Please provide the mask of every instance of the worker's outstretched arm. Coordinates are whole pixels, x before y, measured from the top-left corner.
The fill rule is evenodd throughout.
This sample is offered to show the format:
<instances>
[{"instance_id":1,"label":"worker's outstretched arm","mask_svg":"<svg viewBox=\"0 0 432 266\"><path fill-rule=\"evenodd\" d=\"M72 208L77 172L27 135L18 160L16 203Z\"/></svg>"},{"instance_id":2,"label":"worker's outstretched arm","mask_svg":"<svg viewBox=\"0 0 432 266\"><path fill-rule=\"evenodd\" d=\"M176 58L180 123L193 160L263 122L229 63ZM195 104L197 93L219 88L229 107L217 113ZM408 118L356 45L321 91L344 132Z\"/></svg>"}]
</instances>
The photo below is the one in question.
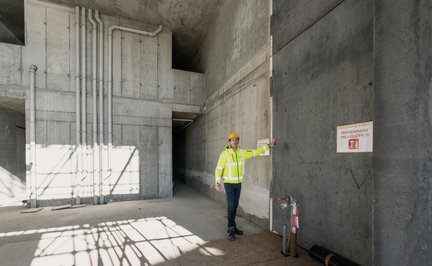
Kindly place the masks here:
<instances>
[{"instance_id":1,"label":"worker's outstretched arm","mask_svg":"<svg viewBox=\"0 0 432 266\"><path fill-rule=\"evenodd\" d=\"M276 145L276 140L277 139L273 138L272 142L270 145L266 145L262 147L255 149L244 149L245 159L247 159L261 155L261 154L270 149L270 147L275 147Z\"/></svg>"}]
</instances>

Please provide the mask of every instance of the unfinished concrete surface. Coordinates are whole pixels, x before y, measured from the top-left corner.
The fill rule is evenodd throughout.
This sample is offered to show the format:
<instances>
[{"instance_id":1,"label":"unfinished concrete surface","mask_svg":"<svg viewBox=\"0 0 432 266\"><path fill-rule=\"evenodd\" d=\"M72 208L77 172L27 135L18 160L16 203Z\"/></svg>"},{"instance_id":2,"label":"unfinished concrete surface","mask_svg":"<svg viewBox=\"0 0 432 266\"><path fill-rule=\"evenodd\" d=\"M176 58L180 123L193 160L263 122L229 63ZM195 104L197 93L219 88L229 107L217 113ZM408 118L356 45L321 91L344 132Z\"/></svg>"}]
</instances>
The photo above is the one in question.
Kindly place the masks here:
<instances>
[{"instance_id":1,"label":"unfinished concrete surface","mask_svg":"<svg viewBox=\"0 0 432 266\"><path fill-rule=\"evenodd\" d=\"M325 246L332 250L363 265L369 265L372 254L372 153L358 153L344 154L336 153L336 126L373 120L373 38L373 1L334 1L333 5L323 6L319 0L293 6L293 1L275 1L276 9L273 17L274 43L279 45L275 47L273 58L273 77L272 82L273 116L274 121L273 134L279 136L279 148L273 151L273 182L272 198L282 195L290 195L298 199L302 219L299 244L308 248L315 244ZM313 20L308 17L297 18L297 24L288 23L285 12L297 13L310 8L317 11ZM277 202L273 200L274 229L281 233L286 213L282 212Z\"/></svg>"},{"instance_id":2,"label":"unfinished concrete surface","mask_svg":"<svg viewBox=\"0 0 432 266\"><path fill-rule=\"evenodd\" d=\"M427 265L431 263L430 257L432 244L432 111L432 90L431 86L432 72L432 53L431 49L432 37L430 33L432 28L432 1L396 1L376 1L375 50L374 64L375 86L374 117L376 122L375 133L375 148L373 156L374 174L373 231L374 238L373 245L374 249L373 265Z\"/></svg>"},{"instance_id":3,"label":"unfinished concrete surface","mask_svg":"<svg viewBox=\"0 0 432 266\"><path fill-rule=\"evenodd\" d=\"M95 265L219 265L224 264L247 265L251 264L270 265L286 265L292 262L296 265L319 265L310 258L308 254L301 250L300 258L285 258L280 254L281 238L268 232L264 234L262 229L242 218L238 219L239 226L245 231L245 235L241 236L234 242L225 239L225 210L216 202L183 185L177 185L172 200L157 200L121 202L98 206L89 206L82 208L51 211L49 207L35 213L19 214L23 207L10 207L0 209L0 218L2 222L0 233L0 265Z\"/></svg>"},{"instance_id":4,"label":"unfinished concrete surface","mask_svg":"<svg viewBox=\"0 0 432 266\"><path fill-rule=\"evenodd\" d=\"M172 0L168 1L148 0L144 1L126 0L47 0L42 1L70 5L79 5L94 9L98 9L105 14L125 17L151 25L157 25L161 24L170 29L173 33L173 67L188 70L195 70L192 61L197 52L204 37L216 16L223 0Z\"/></svg>"},{"instance_id":5,"label":"unfinished concrete surface","mask_svg":"<svg viewBox=\"0 0 432 266\"><path fill-rule=\"evenodd\" d=\"M93 203L98 184L94 184L92 155L93 131L91 59L92 29L87 20L86 39L86 55L86 76L77 76L75 69L76 48L74 3L100 10L104 27L104 96L102 158L103 193L106 201L171 198L173 178L185 182L216 201L218 206L225 205L225 194L214 191L214 171L218 155L226 144L226 137L232 131L239 131L243 148L255 148L258 140L276 136L279 144L270 156L254 158L247 162L239 213L250 222L280 233L289 216L276 201L276 196L291 195L298 199L300 220L299 244L305 248L319 244L362 265L430 265L428 258L432 246L431 211L431 82L431 5L428 1L352 0L306 1L282 0L196 1L111 1L25 0L26 46L19 46L0 43L0 106L1 110L0 139L6 152L0 150L2 167L9 170L1 175L2 179L21 181L0 183L1 191L16 191L23 184L15 167L27 170L25 200L37 195L37 206L75 203L79 194L83 203ZM11 129L25 112L27 148L32 147L29 130L30 106L28 68L36 64L36 161L27 160L24 169L22 154L15 160ZM374 151L370 153L336 153L336 127L365 121L374 121ZM108 28L115 24L153 32L160 22L164 30L153 37L118 31L113 36L113 142L107 140ZM76 80L87 86L85 123L86 143L80 146L76 139ZM143 226L149 217L166 217L177 224L182 224L161 211L165 208L148 203L150 215L132 216L105 206L103 220L119 223L124 220L116 212ZM48 224L43 228L56 228L73 224L67 217L51 216L44 211L33 214ZM218 220L216 239L225 237L225 219L222 208ZM201 73L173 69L173 58L181 58L184 64ZM198 248L171 262L193 262ZM73 225L93 224L97 230L100 222L84 216ZM28 246L35 249L46 232L40 231ZM225 263L220 257L202 257L206 263ZM191 233L207 237L203 231L187 228ZM239 248L240 253L226 256L241 258L246 249ZM36 184L28 182L34 172ZM61 228L68 234L75 228ZM201 198L191 192L198 204ZM257 238L269 239L265 233ZM62 212L78 213L79 209ZM9 199L21 200L13 194ZM227 244L222 241L211 247ZM115 203L125 207L129 203Z\"/></svg>"},{"instance_id":6,"label":"unfinished concrete surface","mask_svg":"<svg viewBox=\"0 0 432 266\"><path fill-rule=\"evenodd\" d=\"M142 36L126 32L115 32L113 36L113 143L108 143L107 122L107 102L105 97L104 110L104 155L102 156L104 172L103 194L109 199L136 199L162 197L170 197L172 183L171 142L171 113L176 110L198 112L204 101L204 78L202 74L172 69L172 32L166 27L157 37ZM0 54L2 58L0 90L5 97L14 96L12 92L26 91L29 86L28 66L35 64L38 68L36 75L36 160L33 166L37 168L36 172L38 205L72 203L79 193L86 203L91 202L94 195L92 171L95 170L91 143L95 142L92 137L91 71L81 76L87 80L86 121L86 141L82 170L83 176L77 179L80 171L77 167L78 157L75 146L75 76L75 12L73 8L36 1L25 1L25 13L27 46L0 44ZM101 18L106 29L112 25L117 24L150 31L154 30L154 26L124 18L102 14ZM87 68L91 70L91 42L87 41ZM104 61L108 62L107 40L109 31L105 30L105 48ZM30 99L26 97L26 115L28 124ZM87 40L91 40L92 29L87 25ZM109 144L113 146L109 159L106 149ZM104 86L107 89L108 75L106 67ZM27 144L30 141L27 133Z\"/></svg>"},{"instance_id":7,"label":"unfinished concrete surface","mask_svg":"<svg viewBox=\"0 0 432 266\"><path fill-rule=\"evenodd\" d=\"M430 19L431 5L426 1L350 1L283 1L274 0L273 5L272 29L273 39L273 72L271 93L273 100L274 135L280 137L280 148L273 152L273 168L272 197L287 194L296 197L299 202L302 222L300 244L307 248L318 243L363 265L428 265L431 243L431 162L429 154L431 127L431 88ZM336 154L336 126L356 123L374 120L374 153ZM273 207L274 229L281 231L284 215L275 203Z\"/></svg>"},{"instance_id":8,"label":"unfinished concrete surface","mask_svg":"<svg viewBox=\"0 0 432 266\"><path fill-rule=\"evenodd\" d=\"M207 95L205 114L185 130L186 155L184 167L186 182L211 197L221 202L225 202L225 194L214 192L214 172L219 155L227 143L227 137L230 132L235 131L239 133L241 137L240 146L244 148L257 148L257 140L270 137L271 127L271 115L269 94L270 86L270 2L266 1L225 1L195 60L200 69L205 70L206 80L205 86ZM240 202L240 212L264 228L269 228L269 190L271 175L270 156L263 156L249 160L247 164Z\"/></svg>"}]
</instances>

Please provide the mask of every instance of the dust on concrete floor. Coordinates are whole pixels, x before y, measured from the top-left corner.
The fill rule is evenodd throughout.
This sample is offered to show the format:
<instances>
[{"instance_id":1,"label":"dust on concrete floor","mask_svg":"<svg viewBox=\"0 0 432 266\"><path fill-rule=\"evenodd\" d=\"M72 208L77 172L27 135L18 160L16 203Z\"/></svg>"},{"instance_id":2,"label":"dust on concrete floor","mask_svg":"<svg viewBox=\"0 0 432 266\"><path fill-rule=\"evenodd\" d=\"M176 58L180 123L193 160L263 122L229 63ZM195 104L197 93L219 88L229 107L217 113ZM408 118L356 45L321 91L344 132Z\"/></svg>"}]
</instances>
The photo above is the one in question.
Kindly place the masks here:
<instances>
[{"instance_id":1,"label":"dust on concrete floor","mask_svg":"<svg viewBox=\"0 0 432 266\"><path fill-rule=\"evenodd\" d=\"M35 213L19 214L25 207L8 207L0 208L0 265L144 265L155 265L159 264L180 265L226 264L237 265L259 264L280 265L318 265L305 253L298 259L282 257L280 253L281 238L260 228L240 217L236 221L246 233L234 242L226 240L226 211L223 206L184 185L177 185L175 197L165 200L149 200L122 202L115 202L105 205L87 206L83 208L52 211L49 207Z\"/></svg>"},{"instance_id":2,"label":"dust on concrete floor","mask_svg":"<svg viewBox=\"0 0 432 266\"><path fill-rule=\"evenodd\" d=\"M261 233L241 236L234 241L230 241L225 239L210 241L204 245L175 259L163 263L162 265L282 265L307 266L322 265L311 258L305 250L298 248L298 252L299 256L297 258L291 257L284 257L281 253L281 237L270 232L266 231Z\"/></svg>"}]
</instances>

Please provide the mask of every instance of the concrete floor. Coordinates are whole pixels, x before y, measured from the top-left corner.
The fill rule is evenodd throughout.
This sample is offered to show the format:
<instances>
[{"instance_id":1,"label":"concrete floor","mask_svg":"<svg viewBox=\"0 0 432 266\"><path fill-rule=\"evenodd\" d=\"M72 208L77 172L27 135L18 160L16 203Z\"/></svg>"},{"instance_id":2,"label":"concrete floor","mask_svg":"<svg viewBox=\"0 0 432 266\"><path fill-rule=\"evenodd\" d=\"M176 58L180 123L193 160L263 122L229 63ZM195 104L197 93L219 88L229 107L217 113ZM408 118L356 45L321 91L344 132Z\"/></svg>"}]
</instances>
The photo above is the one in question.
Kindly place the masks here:
<instances>
[{"instance_id":1,"label":"concrete floor","mask_svg":"<svg viewBox=\"0 0 432 266\"><path fill-rule=\"evenodd\" d=\"M165 264L172 265L218 265L222 264L243 265L257 264L262 265L319 265L302 250L299 258L285 258L280 255L280 237L260 228L240 217L236 220L238 224L245 231L245 235L233 242L226 240L226 226L225 209L213 201L184 185L177 185L173 200L155 200L120 202L114 202L106 205L53 211L49 207L35 213L20 214L24 207L8 207L0 208L0 265L149 265Z\"/></svg>"}]
</instances>

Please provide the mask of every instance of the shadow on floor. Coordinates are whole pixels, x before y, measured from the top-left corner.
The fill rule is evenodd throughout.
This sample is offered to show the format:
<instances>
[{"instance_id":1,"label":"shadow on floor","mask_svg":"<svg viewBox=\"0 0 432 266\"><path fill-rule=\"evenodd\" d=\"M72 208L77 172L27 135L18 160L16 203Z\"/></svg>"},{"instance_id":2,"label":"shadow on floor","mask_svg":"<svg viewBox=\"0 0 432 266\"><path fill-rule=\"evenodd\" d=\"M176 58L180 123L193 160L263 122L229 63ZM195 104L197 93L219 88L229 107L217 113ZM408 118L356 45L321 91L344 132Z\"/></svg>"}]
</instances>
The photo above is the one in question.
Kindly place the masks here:
<instances>
[{"instance_id":1,"label":"shadow on floor","mask_svg":"<svg viewBox=\"0 0 432 266\"><path fill-rule=\"evenodd\" d=\"M55 211L45 208L40 212L28 214L20 214L21 207L0 208L0 265L45 265L196 265L318 265L306 254L302 253L300 258L285 258L280 254L281 238L256 226L240 217L238 221L242 226L246 234L231 242L226 239L226 209L215 202L184 185L179 185L174 199L133 201L127 202L116 202L105 205L88 206L84 208Z\"/></svg>"}]
</instances>

